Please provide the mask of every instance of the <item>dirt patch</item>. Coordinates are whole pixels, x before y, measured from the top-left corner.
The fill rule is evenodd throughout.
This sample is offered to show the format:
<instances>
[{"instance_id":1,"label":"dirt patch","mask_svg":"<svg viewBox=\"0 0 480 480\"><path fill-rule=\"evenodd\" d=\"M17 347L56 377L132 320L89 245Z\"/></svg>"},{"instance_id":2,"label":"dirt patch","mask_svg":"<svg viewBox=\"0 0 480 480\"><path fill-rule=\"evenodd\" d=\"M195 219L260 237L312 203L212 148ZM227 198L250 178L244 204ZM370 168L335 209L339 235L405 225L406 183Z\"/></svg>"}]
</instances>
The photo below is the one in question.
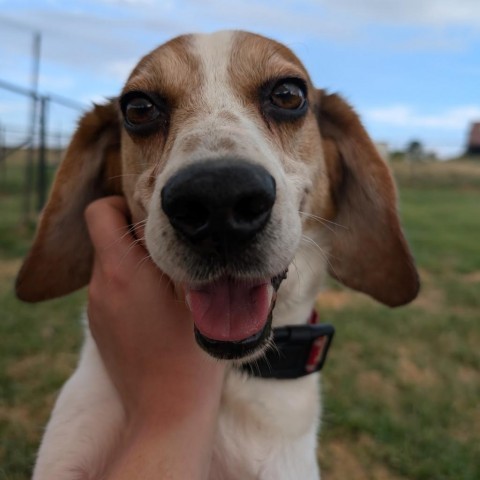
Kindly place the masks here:
<instances>
[{"instance_id":1,"label":"dirt patch","mask_svg":"<svg viewBox=\"0 0 480 480\"><path fill-rule=\"evenodd\" d=\"M476 271L472 272L463 276L462 279L464 282L469 283L480 283L480 271Z\"/></svg>"},{"instance_id":2,"label":"dirt patch","mask_svg":"<svg viewBox=\"0 0 480 480\"><path fill-rule=\"evenodd\" d=\"M0 281L7 281L11 280L15 278L20 268L22 260L20 259L13 259L11 260L0 260Z\"/></svg>"},{"instance_id":3,"label":"dirt patch","mask_svg":"<svg viewBox=\"0 0 480 480\"><path fill-rule=\"evenodd\" d=\"M366 458L358 448L348 443L339 440L335 440L328 443L320 455L320 465L325 464L326 468L322 468L322 480L404 480L390 471L384 465L376 464L368 466L359 459Z\"/></svg>"},{"instance_id":4,"label":"dirt patch","mask_svg":"<svg viewBox=\"0 0 480 480\"><path fill-rule=\"evenodd\" d=\"M420 294L411 305L418 307L427 312L432 313L436 313L440 311L444 308L445 299L445 295L442 289L433 287L430 285L422 289Z\"/></svg>"},{"instance_id":5,"label":"dirt patch","mask_svg":"<svg viewBox=\"0 0 480 480\"><path fill-rule=\"evenodd\" d=\"M422 287L419 295L411 305L418 307L427 312L432 313L436 313L440 311L444 308L445 300L445 294L443 290L434 286L434 278L431 273L424 269L418 269Z\"/></svg>"},{"instance_id":6,"label":"dirt patch","mask_svg":"<svg viewBox=\"0 0 480 480\"><path fill-rule=\"evenodd\" d=\"M22 406L7 408L3 406L0 406L0 421L6 421L13 424L19 424L25 427L29 426L31 422L31 417L30 413L28 409Z\"/></svg>"},{"instance_id":7,"label":"dirt patch","mask_svg":"<svg viewBox=\"0 0 480 480\"><path fill-rule=\"evenodd\" d=\"M478 371L470 367L462 365L457 370L457 377L462 384L469 386L475 386L480 383L480 379Z\"/></svg>"},{"instance_id":8,"label":"dirt patch","mask_svg":"<svg viewBox=\"0 0 480 480\"><path fill-rule=\"evenodd\" d=\"M44 353L40 353L40 354L28 356L21 359L8 365L6 370L8 375L18 381L27 380L37 376L38 372L49 371L53 370L66 377L71 374L73 368L74 368L77 357L77 355L72 353L65 353L59 354L52 358L52 357Z\"/></svg>"},{"instance_id":9,"label":"dirt patch","mask_svg":"<svg viewBox=\"0 0 480 480\"><path fill-rule=\"evenodd\" d=\"M356 292L344 290L326 290L317 295L316 304L320 312L324 308L334 310L339 310L352 305L356 305L362 302L368 302L368 299L363 295Z\"/></svg>"},{"instance_id":10,"label":"dirt patch","mask_svg":"<svg viewBox=\"0 0 480 480\"><path fill-rule=\"evenodd\" d=\"M397 373L399 380L405 384L420 386L424 388L430 388L436 386L438 383L437 373L430 368L423 368L417 365L412 359L412 353L403 347L399 348L399 357L397 367Z\"/></svg>"},{"instance_id":11,"label":"dirt patch","mask_svg":"<svg viewBox=\"0 0 480 480\"><path fill-rule=\"evenodd\" d=\"M461 442L465 444L473 444L478 445L478 437L477 435L480 430L480 413L477 408L472 411L470 410L465 412L465 417L462 422L452 428L450 432L451 436Z\"/></svg>"},{"instance_id":12,"label":"dirt patch","mask_svg":"<svg viewBox=\"0 0 480 480\"><path fill-rule=\"evenodd\" d=\"M328 462L331 466L331 468L327 469L322 477L326 480L343 480L347 479L364 480L369 480L370 478L357 456L346 444L339 441L336 441L329 444L328 451Z\"/></svg>"},{"instance_id":13,"label":"dirt patch","mask_svg":"<svg viewBox=\"0 0 480 480\"><path fill-rule=\"evenodd\" d=\"M394 385L390 382L379 372L371 370L372 371L363 371L357 376L356 381L357 389L360 394L372 395L376 398L381 398L383 403L384 403L390 407L394 407L398 393Z\"/></svg>"}]
</instances>

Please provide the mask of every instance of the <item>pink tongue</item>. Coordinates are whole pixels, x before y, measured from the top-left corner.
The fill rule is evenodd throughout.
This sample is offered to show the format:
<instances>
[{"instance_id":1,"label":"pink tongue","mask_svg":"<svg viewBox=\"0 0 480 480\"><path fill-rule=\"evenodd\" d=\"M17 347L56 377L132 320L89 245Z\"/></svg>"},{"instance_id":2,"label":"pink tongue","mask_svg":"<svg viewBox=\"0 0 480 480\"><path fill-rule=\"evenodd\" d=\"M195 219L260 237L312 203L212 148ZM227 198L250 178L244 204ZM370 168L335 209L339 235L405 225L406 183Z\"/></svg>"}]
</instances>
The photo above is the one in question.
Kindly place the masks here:
<instances>
[{"instance_id":1,"label":"pink tongue","mask_svg":"<svg viewBox=\"0 0 480 480\"><path fill-rule=\"evenodd\" d=\"M194 323L201 334L213 340L226 341L239 341L247 338L259 332L266 323L270 308L272 289L268 282L252 284L238 283L228 279L223 279L197 289L187 289L186 293L189 305L192 312Z\"/></svg>"}]
</instances>

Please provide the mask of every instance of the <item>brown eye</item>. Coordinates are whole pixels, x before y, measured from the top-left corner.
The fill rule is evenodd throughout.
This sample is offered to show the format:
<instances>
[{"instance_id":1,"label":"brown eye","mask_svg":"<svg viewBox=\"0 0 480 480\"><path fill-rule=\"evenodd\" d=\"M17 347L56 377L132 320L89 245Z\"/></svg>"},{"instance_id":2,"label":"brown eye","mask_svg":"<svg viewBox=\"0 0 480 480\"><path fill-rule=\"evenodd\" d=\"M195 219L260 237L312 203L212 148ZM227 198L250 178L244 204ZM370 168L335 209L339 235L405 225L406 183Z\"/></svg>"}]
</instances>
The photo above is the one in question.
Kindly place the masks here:
<instances>
[{"instance_id":1,"label":"brown eye","mask_svg":"<svg viewBox=\"0 0 480 480\"><path fill-rule=\"evenodd\" d=\"M299 110L305 106L306 100L305 92L297 83L286 81L276 85L272 91L270 97L270 102L277 107L288 110Z\"/></svg>"},{"instance_id":2,"label":"brown eye","mask_svg":"<svg viewBox=\"0 0 480 480\"><path fill-rule=\"evenodd\" d=\"M122 95L119 100L119 105L124 118L124 125L126 129L130 134L144 136L152 134L156 132L167 132L169 124L169 108L168 103L165 98L155 92L147 92L139 90L140 91L129 91Z\"/></svg>"},{"instance_id":3,"label":"brown eye","mask_svg":"<svg viewBox=\"0 0 480 480\"><path fill-rule=\"evenodd\" d=\"M148 97L134 97L126 102L124 109L124 115L127 123L133 126L139 126L149 124L157 120L160 115L160 111L154 103Z\"/></svg>"}]
</instances>

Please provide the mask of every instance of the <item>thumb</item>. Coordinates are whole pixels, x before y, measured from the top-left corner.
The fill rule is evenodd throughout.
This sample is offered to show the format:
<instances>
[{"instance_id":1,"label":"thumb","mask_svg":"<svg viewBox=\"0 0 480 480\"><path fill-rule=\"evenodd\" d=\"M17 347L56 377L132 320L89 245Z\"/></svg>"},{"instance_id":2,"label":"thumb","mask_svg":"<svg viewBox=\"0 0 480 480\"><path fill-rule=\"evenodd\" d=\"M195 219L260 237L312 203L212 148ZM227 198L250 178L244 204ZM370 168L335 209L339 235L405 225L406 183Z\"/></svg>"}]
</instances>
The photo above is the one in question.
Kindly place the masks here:
<instances>
[{"instance_id":1,"label":"thumb","mask_svg":"<svg viewBox=\"0 0 480 480\"><path fill-rule=\"evenodd\" d=\"M85 218L90 237L95 250L97 259L102 266L117 264L120 258L128 263L133 262L136 266L139 260L145 258L145 249L141 246L132 233L128 223L129 212L127 204L124 198L119 196L110 196L92 202L85 210Z\"/></svg>"}]
</instances>

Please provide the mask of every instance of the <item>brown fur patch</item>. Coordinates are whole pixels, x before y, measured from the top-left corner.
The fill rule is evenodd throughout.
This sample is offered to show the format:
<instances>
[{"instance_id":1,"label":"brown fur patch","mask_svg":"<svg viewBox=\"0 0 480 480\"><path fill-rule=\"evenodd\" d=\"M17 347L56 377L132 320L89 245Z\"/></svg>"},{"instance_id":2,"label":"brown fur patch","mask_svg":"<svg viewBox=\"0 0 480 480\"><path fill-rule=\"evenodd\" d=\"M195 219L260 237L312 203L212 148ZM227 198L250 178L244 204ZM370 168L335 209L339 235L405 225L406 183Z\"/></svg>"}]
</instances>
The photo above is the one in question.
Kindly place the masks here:
<instances>
[{"instance_id":1,"label":"brown fur patch","mask_svg":"<svg viewBox=\"0 0 480 480\"><path fill-rule=\"evenodd\" d=\"M111 195L120 195L123 193L122 180L122 169L120 145L120 138L115 143L107 147L105 151L105 160L104 175L105 181L104 190Z\"/></svg>"},{"instance_id":2,"label":"brown fur patch","mask_svg":"<svg viewBox=\"0 0 480 480\"><path fill-rule=\"evenodd\" d=\"M200 135L192 134L187 137L187 138L183 140L182 145L182 149L184 153L191 153L197 149L200 146L202 142L202 138Z\"/></svg>"},{"instance_id":3,"label":"brown fur patch","mask_svg":"<svg viewBox=\"0 0 480 480\"><path fill-rule=\"evenodd\" d=\"M232 112L226 111L228 110L224 110L218 113L218 118L227 122L234 123L238 122L239 120L238 116Z\"/></svg>"},{"instance_id":4,"label":"brown fur patch","mask_svg":"<svg viewBox=\"0 0 480 480\"><path fill-rule=\"evenodd\" d=\"M16 292L18 297L26 301L39 301L66 294L87 284L90 278L93 253L83 215L84 210L89 203L98 198L112 193L104 187L119 188L104 178L106 173L115 177L120 175L118 167L118 149L119 135L118 112L114 103L105 105L97 105L82 118L56 175L52 191L47 204L42 214L33 245L19 272L16 283ZM104 163L109 156L108 166Z\"/></svg>"},{"instance_id":5,"label":"brown fur patch","mask_svg":"<svg viewBox=\"0 0 480 480\"><path fill-rule=\"evenodd\" d=\"M317 116L324 143L328 171L331 176L332 195L338 213L334 220L341 226L333 226L332 245L332 253L330 263L330 273L344 284L356 290L362 291L391 306L403 305L416 297L419 288L418 275L400 226L396 208L396 192L392 177L387 166L381 158L354 111L339 95L328 95L319 90L317 104Z\"/></svg>"},{"instance_id":6,"label":"brown fur patch","mask_svg":"<svg viewBox=\"0 0 480 480\"><path fill-rule=\"evenodd\" d=\"M131 135L124 131L122 135L122 159L124 171L129 173L123 180L123 189L129 202L134 218L142 214L136 203L132 201L139 175L152 165L155 167L155 174L160 173L164 166L166 156L170 150L182 124L182 115L180 111L190 111L195 110L192 106L201 83L201 69L200 64L192 49L192 35L184 35L176 38L159 47L141 59L139 63L130 76L124 88L123 93L137 90L155 93L164 99L168 109L168 128L155 134L142 137ZM142 182L142 188L153 188L154 182ZM141 196L143 199L148 192L144 191Z\"/></svg>"},{"instance_id":7,"label":"brown fur patch","mask_svg":"<svg viewBox=\"0 0 480 480\"><path fill-rule=\"evenodd\" d=\"M230 138L224 137L220 139L219 139L215 146L219 149L220 149L233 151L236 147L236 142Z\"/></svg>"},{"instance_id":8,"label":"brown fur patch","mask_svg":"<svg viewBox=\"0 0 480 480\"><path fill-rule=\"evenodd\" d=\"M311 142L306 140L307 135L311 141L314 137L306 132L310 128L312 133L315 129L313 116L305 128L305 118L292 122L281 122L269 121L262 110L260 91L270 81L278 79L295 77L301 79L313 90L310 79L303 65L290 49L275 41L254 34L243 32L237 32L234 38L229 67L229 75L232 86L243 103L251 108L254 113L260 116L261 123L266 122L265 129L265 135L271 136L272 132L280 150L286 153L298 152L298 146L303 144L307 148ZM300 137L294 134L302 130Z\"/></svg>"},{"instance_id":9,"label":"brown fur patch","mask_svg":"<svg viewBox=\"0 0 480 480\"><path fill-rule=\"evenodd\" d=\"M134 90L143 90L157 93L164 97L172 108L178 106L180 100L190 96L200 85L200 65L191 48L192 35L185 35L173 39L157 48L141 59L139 63L130 76L124 88L123 93Z\"/></svg>"},{"instance_id":10,"label":"brown fur patch","mask_svg":"<svg viewBox=\"0 0 480 480\"><path fill-rule=\"evenodd\" d=\"M237 32L234 39L229 68L229 74L232 80L232 85L242 90L245 96L252 99L256 99L258 88L267 81L275 78L290 77L302 77L310 83L308 73L293 52L282 44L258 35L244 32Z\"/></svg>"}]
</instances>

